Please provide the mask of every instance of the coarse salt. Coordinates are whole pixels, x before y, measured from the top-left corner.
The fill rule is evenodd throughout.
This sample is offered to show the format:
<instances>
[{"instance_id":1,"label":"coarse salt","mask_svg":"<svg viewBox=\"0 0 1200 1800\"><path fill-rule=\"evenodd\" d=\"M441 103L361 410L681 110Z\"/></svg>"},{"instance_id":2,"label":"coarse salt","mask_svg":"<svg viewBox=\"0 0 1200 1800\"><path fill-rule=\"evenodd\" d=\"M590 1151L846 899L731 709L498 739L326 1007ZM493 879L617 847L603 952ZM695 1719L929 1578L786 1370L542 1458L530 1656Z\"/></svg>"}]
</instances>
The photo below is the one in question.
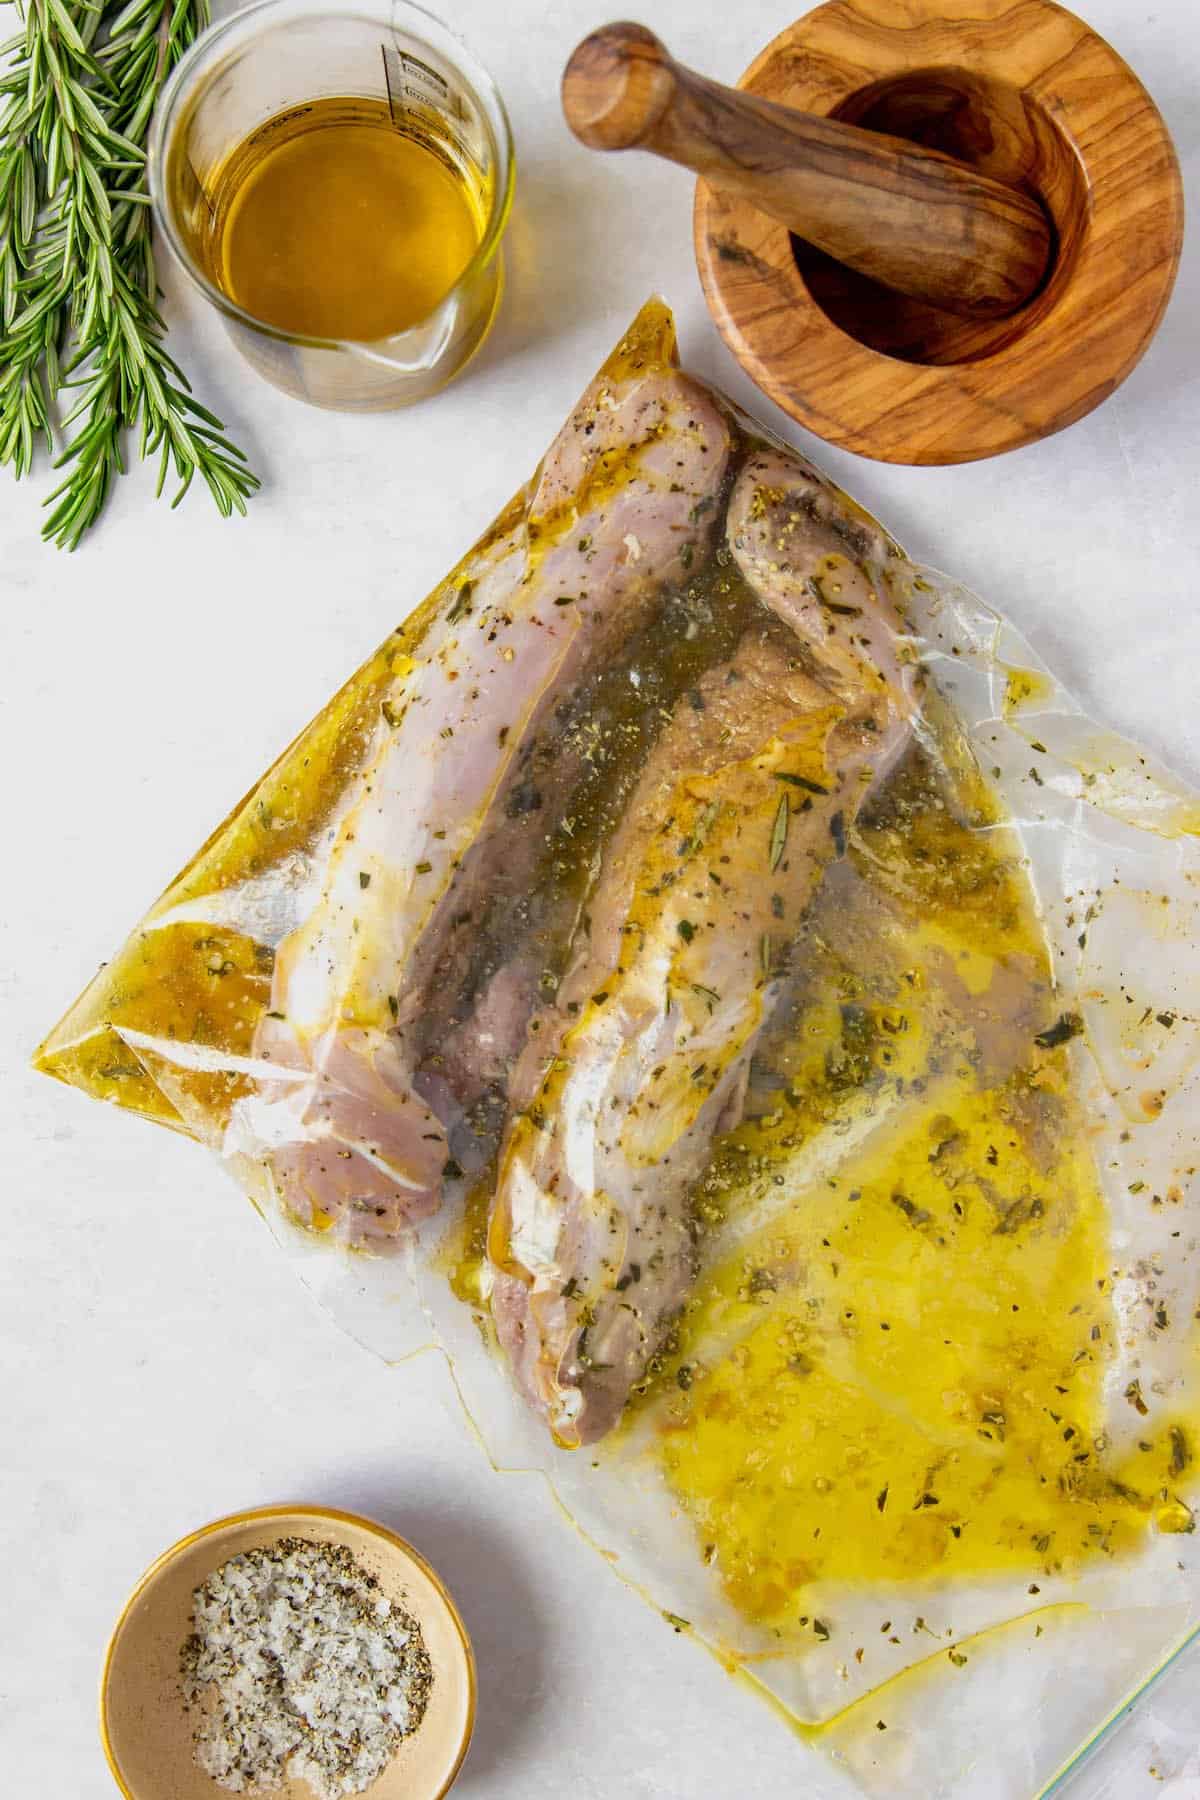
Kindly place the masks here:
<instances>
[{"instance_id":1,"label":"coarse salt","mask_svg":"<svg viewBox=\"0 0 1200 1800\"><path fill-rule=\"evenodd\" d=\"M219 1785L234 1792L277 1789L288 1778L304 1778L321 1800L362 1792L382 1773L404 1737L418 1729L432 1682L430 1663L417 1622L383 1594L376 1579L343 1547L286 1537L274 1545L234 1557L213 1573L193 1596L192 1635L182 1649L181 1670L185 1698L203 1710L195 1729L196 1760Z\"/></svg>"}]
</instances>

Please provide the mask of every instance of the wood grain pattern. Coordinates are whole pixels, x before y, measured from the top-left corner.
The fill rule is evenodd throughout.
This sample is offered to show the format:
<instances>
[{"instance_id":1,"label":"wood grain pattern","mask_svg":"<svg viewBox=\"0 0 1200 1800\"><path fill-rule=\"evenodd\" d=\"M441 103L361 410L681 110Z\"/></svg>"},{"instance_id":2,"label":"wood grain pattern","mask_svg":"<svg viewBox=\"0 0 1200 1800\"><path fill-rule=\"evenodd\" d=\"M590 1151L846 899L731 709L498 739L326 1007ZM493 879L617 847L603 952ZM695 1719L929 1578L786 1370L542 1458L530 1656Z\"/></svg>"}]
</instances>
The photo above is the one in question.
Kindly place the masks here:
<instances>
[{"instance_id":1,"label":"wood grain pattern","mask_svg":"<svg viewBox=\"0 0 1200 1800\"><path fill-rule=\"evenodd\" d=\"M702 174L712 185L759 208L829 256L880 284L968 318L1006 317L1029 300L1046 275L1051 253L1051 227L1037 199L955 159L939 147L905 140L873 121L871 128L805 113L722 86L676 63L654 34L641 25L620 22L593 33L579 45L567 65L562 84L563 113L576 136L591 148L648 150Z\"/></svg>"},{"instance_id":2,"label":"wood grain pattern","mask_svg":"<svg viewBox=\"0 0 1200 1800\"><path fill-rule=\"evenodd\" d=\"M766 100L898 135L962 158L986 174L1038 195L1056 227L1056 257L1048 281L1027 307L1004 320L958 319L841 266L742 198L698 182L694 222L696 255L708 303L722 335L753 379L791 416L826 440L875 459L906 463L955 463L995 455L1056 432L1092 411L1127 376L1149 344L1169 300L1183 239L1182 186L1170 136L1152 100L1128 66L1088 25L1050 0L829 0L767 45L739 86Z\"/></svg>"}]
</instances>

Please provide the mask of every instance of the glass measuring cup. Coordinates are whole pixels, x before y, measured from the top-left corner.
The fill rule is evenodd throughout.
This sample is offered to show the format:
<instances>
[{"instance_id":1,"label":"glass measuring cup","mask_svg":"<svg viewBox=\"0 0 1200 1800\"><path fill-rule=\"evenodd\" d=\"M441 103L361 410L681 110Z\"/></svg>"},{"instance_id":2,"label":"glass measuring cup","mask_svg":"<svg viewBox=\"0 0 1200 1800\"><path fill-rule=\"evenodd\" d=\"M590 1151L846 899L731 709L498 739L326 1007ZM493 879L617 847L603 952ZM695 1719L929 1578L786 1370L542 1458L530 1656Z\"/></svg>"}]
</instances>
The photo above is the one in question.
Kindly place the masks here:
<instances>
[{"instance_id":1,"label":"glass measuring cup","mask_svg":"<svg viewBox=\"0 0 1200 1800\"><path fill-rule=\"evenodd\" d=\"M150 189L157 223L187 275L222 316L236 346L261 375L288 394L321 406L350 412L397 408L435 393L459 371L485 337L496 312L502 285L501 240L511 206L515 164L507 115L495 85L460 39L424 9L405 0L377 0L344 12L325 0L260 0L207 30L176 68L162 95L148 149ZM415 138L452 167L468 192L481 224L480 240L465 269L431 313L400 333L372 342L304 336L272 326L246 312L213 279L207 253L217 179L227 158L264 124L316 101L350 96L385 102L397 129Z\"/></svg>"}]
</instances>

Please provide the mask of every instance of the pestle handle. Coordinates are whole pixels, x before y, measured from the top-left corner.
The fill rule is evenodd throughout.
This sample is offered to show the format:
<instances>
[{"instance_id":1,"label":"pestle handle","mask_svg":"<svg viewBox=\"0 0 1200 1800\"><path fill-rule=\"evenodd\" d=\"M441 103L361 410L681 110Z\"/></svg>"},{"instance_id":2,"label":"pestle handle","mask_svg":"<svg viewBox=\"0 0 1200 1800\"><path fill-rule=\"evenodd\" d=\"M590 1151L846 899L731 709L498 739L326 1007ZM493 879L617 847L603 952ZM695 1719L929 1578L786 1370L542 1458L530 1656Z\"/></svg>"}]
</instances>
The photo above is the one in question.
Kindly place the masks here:
<instances>
[{"instance_id":1,"label":"pestle handle","mask_svg":"<svg viewBox=\"0 0 1200 1800\"><path fill-rule=\"evenodd\" d=\"M995 318L1014 312L1030 298L1045 276L1052 248L1050 225L1035 200L942 154L896 138L809 114L720 85L676 63L651 31L635 23L616 23L595 31L578 46L563 72L562 105L569 127L586 146L602 150L642 148L693 170L716 188L738 194L823 251L895 290L967 317Z\"/></svg>"}]
</instances>

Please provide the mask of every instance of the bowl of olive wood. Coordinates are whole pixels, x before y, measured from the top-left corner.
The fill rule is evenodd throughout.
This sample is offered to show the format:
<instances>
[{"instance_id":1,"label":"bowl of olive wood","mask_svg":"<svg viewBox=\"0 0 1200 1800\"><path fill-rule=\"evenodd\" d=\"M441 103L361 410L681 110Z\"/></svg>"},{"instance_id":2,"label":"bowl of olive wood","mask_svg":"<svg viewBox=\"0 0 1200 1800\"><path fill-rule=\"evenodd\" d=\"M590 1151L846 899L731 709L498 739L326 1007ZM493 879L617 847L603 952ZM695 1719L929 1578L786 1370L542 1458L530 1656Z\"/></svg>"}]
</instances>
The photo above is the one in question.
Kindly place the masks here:
<instances>
[{"instance_id":1,"label":"bowl of olive wood","mask_svg":"<svg viewBox=\"0 0 1200 1800\"><path fill-rule=\"evenodd\" d=\"M1088 414L1126 378L1152 339L1170 297L1183 239L1182 183L1170 135L1149 94L1117 53L1085 23L1050 0L831 0L780 33L731 89L681 67L645 27L620 23L594 33L576 49L563 78L563 109L574 134L594 149L644 148L697 171L693 242L706 299L722 336L755 383L796 420L827 441L879 461L949 464L992 456L1050 435Z\"/></svg>"},{"instance_id":2,"label":"bowl of olive wood","mask_svg":"<svg viewBox=\"0 0 1200 1800\"><path fill-rule=\"evenodd\" d=\"M454 1782L469 1748L476 1708L476 1666L465 1626L443 1581L410 1544L373 1520L320 1506L290 1505L250 1509L205 1525L165 1551L140 1578L117 1621L106 1654L101 1681L100 1726L102 1745L119 1792L129 1800L222 1800L227 1793L194 1761L194 1716L184 1698L180 1676L180 1652L191 1631L193 1592L230 1558L292 1537L343 1547L419 1622L433 1672L424 1717L368 1791L371 1800L440 1800ZM313 1800L309 1783L290 1779L271 1791L280 1800Z\"/></svg>"}]
</instances>

